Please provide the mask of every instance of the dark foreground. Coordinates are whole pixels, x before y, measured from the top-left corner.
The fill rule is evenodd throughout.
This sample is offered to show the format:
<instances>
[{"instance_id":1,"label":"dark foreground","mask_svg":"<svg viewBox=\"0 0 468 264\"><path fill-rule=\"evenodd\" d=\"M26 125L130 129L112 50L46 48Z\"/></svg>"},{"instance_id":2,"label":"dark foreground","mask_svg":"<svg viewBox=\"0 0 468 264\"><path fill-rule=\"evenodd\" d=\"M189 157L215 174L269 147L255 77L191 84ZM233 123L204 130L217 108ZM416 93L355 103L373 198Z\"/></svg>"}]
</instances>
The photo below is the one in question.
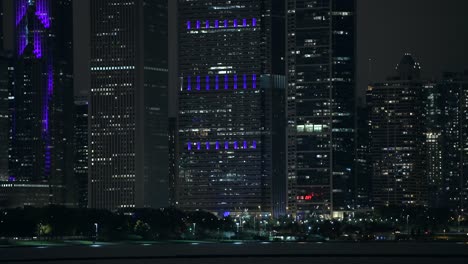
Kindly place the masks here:
<instances>
[{"instance_id":1,"label":"dark foreground","mask_svg":"<svg viewBox=\"0 0 468 264\"><path fill-rule=\"evenodd\" d=\"M468 263L468 244L460 243L411 243L406 243L241 243L207 244L202 243L180 244L131 245L55 247L32 247L0 248L0 263L61 263L80 264L103 263L108 264L113 263L138 264L155 263L215 263L232 264L267 263L271 264L280 263L325 263L329 264L340 263L352 264L357 263L402 264L463 263Z\"/></svg>"}]
</instances>

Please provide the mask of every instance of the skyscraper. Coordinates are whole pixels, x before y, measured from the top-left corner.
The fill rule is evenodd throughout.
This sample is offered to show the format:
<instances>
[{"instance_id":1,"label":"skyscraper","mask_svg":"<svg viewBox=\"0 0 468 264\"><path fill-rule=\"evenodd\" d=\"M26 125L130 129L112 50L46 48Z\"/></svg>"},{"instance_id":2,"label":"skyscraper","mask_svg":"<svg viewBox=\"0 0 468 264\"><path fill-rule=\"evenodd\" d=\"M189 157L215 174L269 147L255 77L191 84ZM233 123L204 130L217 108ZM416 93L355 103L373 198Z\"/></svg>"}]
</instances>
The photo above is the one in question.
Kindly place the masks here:
<instances>
[{"instance_id":1,"label":"skyscraper","mask_svg":"<svg viewBox=\"0 0 468 264\"><path fill-rule=\"evenodd\" d=\"M30 1L20 0L15 0L13 7L5 12L12 12L15 39L13 63L12 84L10 98L11 117L9 173L8 184L2 184L11 201L11 206L33 205L39 206L51 203L58 204L68 204L73 203L67 195L67 188L70 188L71 176L71 123L67 122L73 97L72 74L72 29L71 0L61 0L57 1L43 0Z\"/></svg>"},{"instance_id":2,"label":"skyscraper","mask_svg":"<svg viewBox=\"0 0 468 264\"><path fill-rule=\"evenodd\" d=\"M442 151L442 176L439 176L440 180L432 185L438 189L437 205L441 207L447 207L459 213L467 210L468 204L468 126L467 118L468 96L468 72L463 73L445 73L442 80L438 84L438 89L442 96L442 136L443 140Z\"/></svg>"},{"instance_id":3,"label":"skyscraper","mask_svg":"<svg viewBox=\"0 0 468 264\"><path fill-rule=\"evenodd\" d=\"M287 44L288 102L288 134L288 154L289 210L297 215L328 214L335 210L346 210L351 209L353 202L354 124L355 69L355 1L324 0L320 1L307 1L287 0Z\"/></svg>"},{"instance_id":4,"label":"skyscraper","mask_svg":"<svg viewBox=\"0 0 468 264\"><path fill-rule=\"evenodd\" d=\"M367 97L368 109L370 113L369 123L371 168L372 172L373 203L377 206L385 206L389 205L404 206L427 205L427 182L425 175L425 147L424 110L423 83L420 79L420 66L409 53L405 55L397 66L397 76L387 81L369 86Z\"/></svg>"},{"instance_id":5,"label":"skyscraper","mask_svg":"<svg viewBox=\"0 0 468 264\"><path fill-rule=\"evenodd\" d=\"M90 109L89 180L89 206L93 208L120 209L129 209L137 207L162 207L168 204L168 165L167 90L168 75L167 56L168 52L167 33L167 0L148 1L144 0L129 1L123 0L93 0L90 7L91 17L91 88L89 105Z\"/></svg>"},{"instance_id":6,"label":"skyscraper","mask_svg":"<svg viewBox=\"0 0 468 264\"><path fill-rule=\"evenodd\" d=\"M275 160L272 139L273 132L272 115L282 113L272 113L271 108L273 97L281 98L281 92L269 94L270 90L284 91L285 81L279 75L284 75L284 35L284 1L244 0L225 1L221 0L207 1L179 0L179 71L180 79L178 125L179 159L177 183L177 206L189 210L201 209L225 215L247 211L251 213L271 212L273 204L281 205L280 199L276 202L272 192L272 160ZM283 177L286 184L286 176L279 173L278 177ZM284 212L287 205L283 202ZM271 31L274 23L275 31Z\"/></svg>"},{"instance_id":7,"label":"skyscraper","mask_svg":"<svg viewBox=\"0 0 468 264\"><path fill-rule=\"evenodd\" d=\"M88 147L88 102L87 98L75 98L74 111L75 116L74 121L74 172L75 188L74 192L77 197L77 206L81 208L86 208L88 205L88 158L89 154Z\"/></svg>"}]
</instances>

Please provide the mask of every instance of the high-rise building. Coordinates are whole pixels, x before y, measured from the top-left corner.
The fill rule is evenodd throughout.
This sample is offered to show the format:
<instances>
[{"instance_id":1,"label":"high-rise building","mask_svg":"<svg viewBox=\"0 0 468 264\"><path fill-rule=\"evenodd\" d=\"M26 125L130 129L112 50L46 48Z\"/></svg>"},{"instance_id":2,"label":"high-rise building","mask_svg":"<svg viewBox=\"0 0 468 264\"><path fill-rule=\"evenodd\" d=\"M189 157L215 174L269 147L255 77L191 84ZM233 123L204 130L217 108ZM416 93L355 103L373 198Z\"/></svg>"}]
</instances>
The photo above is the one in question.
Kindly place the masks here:
<instances>
[{"instance_id":1,"label":"high-rise building","mask_svg":"<svg viewBox=\"0 0 468 264\"><path fill-rule=\"evenodd\" d=\"M443 160L444 150L444 142L445 140L443 135L444 123L443 95L439 85L435 82L427 82L423 84L424 108L424 121L425 143L424 149L425 151L425 172L427 176L428 198L428 204L432 207L444 207L444 195L445 191L443 182L444 182L444 164Z\"/></svg>"},{"instance_id":2,"label":"high-rise building","mask_svg":"<svg viewBox=\"0 0 468 264\"><path fill-rule=\"evenodd\" d=\"M385 82L370 85L367 94L367 100L369 115L370 150L369 149L372 174L373 202L374 206L385 206L390 205L403 206L426 205L427 183L425 172L425 152L424 148L426 139L424 125L424 102L423 83L420 79L420 66L409 53L405 55L397 66L397 76Z\"/></svg>"},{"instance_id":3,"label":"high-rise building","mask_svg":"<svg viewBox=\"0 0 468 264\"><path fill-rule=\"evenodd\" d=\"M284 75L284 21L285 9L284 1L242 0L226 1L222 0L206 1L179 0L179 48L178 52L180 84L178 97L179 101L178 124L178 169L176 206L188 210L202 209L223 215L247 211L251 213L270 212L274 210L273 214L284 214L286 209L286 177L281 172L285 167L284 160L275 156L276 154L285 156L285 152L279 150L285 137L281 138L281 132L273 130L284 128L281 124L272 124L285 118L272 119L272 116L280 116L280 112L272 112L272 103L276 101L275 111L280 111L285 84ZM276 182L280 182L285 190L272 193L273 171L277 172ZM279 141L273 142L275 134ZM278 163L273 165L275 159Z\"/></svg>"},{"instance_id":4,"label":"high-rise building","mask_svg":"<svg viewBox=\"0 0 468 264\"><path fill-rule=\"evenodd\" d=\"M357 107L356 116L356 150L354 175L355 175L354 181L355 199L355 209L366 208L370 207L371 179L371 172L369 164L369 132L368 130L369 114L365 105L361 105Z\"/></svg>"},{"instance_id":5,"label":"high-rise building","mask_svg":"<svg viewBox=\"0 0 468 264\"><path fill-rule=\"evenodd\" d=\"M8 183L2 185L2 193L6 193L10 202L10 206L32 205L39 206L52 203L57 204L72 204L71 198L67 194L72 182L71 150L72 124L70 116L73 99L72 70L72 13L71 0L60 0L56 1L44 0L29 1L25 0L15 0L12 7L4 12L11 12L12 24L14 28L14 53L12 65L12 85L10 95L10 116L11 120Z\"/></svg>"},{"instance_id":6,"label":"high-rise building","mask_svg":"<svg viewBox=\"0 0 468 264\"><path fill-rule=\"evenodd\" d=\"M80 208L86 208L88 205L88 138L88 101L86 97L82 98L75 98L74 111L75 116L74 123L74 172L75 188L74 192L77 197L77 206Z\"/></svg>"},{"instance_id":7,"label":"high-rise building","mask_svg":"<svg viewBox=\"0 0 468 264\"><path fill-rule=\"evenodd\" d=\"M467 110L468 106L468 72L463 73L445 73L442 80L438 84L438 90L442 96L442 131L443 144L442 149L442 176L435 177L438 181L432 184L438 191L437 203L433 205L449 208L459 213L467 210L468 204L468 118Z\"/></svg>"},{"instance_id":8,"label":"high-rise building","mask_svg":"<svg viewBox=\"0 0 468 264\"><path fill-rule=\"evenodd\" d=\"M139 207L163 207L168 205L168 134L167 121L168 57L167 0L94 0L90 2L91 22L91 76L89 136L89 206L93 208L120 209L124 210Z\"/></svg>"},{"instance_id":9,"label":"high-rise building","mask_svg":"<svg viewBox=\"0 0 468 264\"><path fill-rule=\"evenodd\" d=\"M330 215L331 211L352 210L353 202L354 133L355 69L355 1L324 0L320 1L307 1L287 0L287 45L288 101L288 128L287 132L288 146L287 158L288 162L289 202L288 208L293 213L298 215L323 214Z\"/></svg>"}]
</instances>

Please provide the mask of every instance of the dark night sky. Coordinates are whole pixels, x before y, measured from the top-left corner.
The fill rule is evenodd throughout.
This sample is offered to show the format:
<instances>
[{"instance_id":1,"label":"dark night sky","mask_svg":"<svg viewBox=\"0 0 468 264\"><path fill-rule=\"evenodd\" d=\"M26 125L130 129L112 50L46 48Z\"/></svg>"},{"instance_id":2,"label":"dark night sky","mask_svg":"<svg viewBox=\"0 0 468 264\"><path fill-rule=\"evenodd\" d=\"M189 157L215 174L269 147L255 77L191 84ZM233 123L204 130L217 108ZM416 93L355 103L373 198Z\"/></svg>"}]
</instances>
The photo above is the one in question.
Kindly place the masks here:
<instances>
[{"instance_id":1,"label":"dark night sky","mask_svg":"<svg viewBox=\"0 0 468 264\"><path fill-rule=\"evenodd\" d=\"M357 24L358 36L357 50L358 62L358 90L362 93L366 88L368 81L374 81L383 80L389 75L393 74L394 67L399 61L404 52L409 52L421 63L423 77L427 79L438 78L443 71L462 71L468 68L468 0L358 0L358 20ZM372 59L372 71L369 75L369 59Z\"/></svg>"},{"instance_id":2,"label":"dark night sky","mask_svg":"<svg viewBox=\"0 0 468 264\"><path fill-rule=\"evenodd\" d=\"M358 92L362 95L369 81L376 81L383 80L393 73L394 66L398 63L403 53L408 52L412 53L422 66L424 78L430 79L434 77L439 77L442 71L461 71L468 68L468 0L357 0L357 30L358 34L357 51L358 62L357 75ZM76 46L84 48L88 45L89 39L78 35L87 31L83 28L90 25L82 22L90 15L85 12L87 1L80 0L74 2L80 16L75 21L82 21L75 26ZM90 77L82 74L89 67L87 60L89 55L80 52L75 53L77 60L75 64L77 72L75 83L78 89L83 92L89 89L89 84L85 81ZM372 59L372 71L369 75L369 59Z\"/></svg>"}]
</instances>

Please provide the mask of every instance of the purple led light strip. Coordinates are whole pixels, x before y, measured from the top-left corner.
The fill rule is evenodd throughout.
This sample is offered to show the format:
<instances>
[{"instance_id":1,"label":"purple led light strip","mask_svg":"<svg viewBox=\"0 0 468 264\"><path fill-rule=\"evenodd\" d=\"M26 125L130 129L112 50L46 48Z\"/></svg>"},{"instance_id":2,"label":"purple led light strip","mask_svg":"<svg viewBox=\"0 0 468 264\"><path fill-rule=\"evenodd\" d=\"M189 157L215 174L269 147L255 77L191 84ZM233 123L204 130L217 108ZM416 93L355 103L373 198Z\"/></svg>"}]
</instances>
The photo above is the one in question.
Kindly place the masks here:
<instances>
[{"instance_id":1,"label":"purple led light strip","mask_svg":"<svg viewBox=\"0 0 468 264\"><path fill-rule=\"evenodd\" d=\"M35 31L34 34L34 48L33 52L35 55L35 57L39 59L42 58L42 44L41 37L39 32Z\"/></svg>"},{"instance_id":2,"label":"purple led light strip","mask_svg":"<svg viewBox=\"0 0 468 264\"><path fill-rule=\"evenodd\" d=\"M16 3L16 26L18 26L21 22L27 11L28 1L26 0L17 0Z\"/></svg>"},{"instance_id":3,"label":"purple led light strip","mask_svg":"<svg viewBox=\"0 0 468 264\"><path fill-rule=\"evenodd\" d=\"M243 18L242 20L242 24L238 24L238 19L233 19L232 22L232 27L236 28L240 26L245 27L256 27L257 25L257 21L256 17L251 19L251 24L249 25L247 24L248 20L249 19ZM228 28L229 26L229 21L224 19L222 24L221 24L223 28ZM209 20L205 20L205 29L207 29L212 28ZM216 29L220 28L220 25L219 20L214 20L214 28ZM191 21L186 21L186 26L187 30L191 30L192 29L191 25ZM201 21L197 19L195 26L196 24L196 29L201 29ZM48 19L48 15L46 11L43 16L47 15ZM37 12L35 13L39 16ZM43 1L47 1L45 0L40 0Z\"/></svg>"},{"instance_id":4,"label":"purple led light strip","mask_svg":"<svg viewBox=\"0 0 468 264\"><path fill-rule=\"evenodd\" d=\"M240 149L256 149L257 147L257 141L253 140L250 145L249 147L248 141L243 140L240 146L239 147L239 142L237 141L232 142L232 145L227 141L224 142L224 149L227 150L232 146L232 148L237 150ZM187 150L191 151L192 149L193 151L193 146L196 146L196 150L202 150L201 145L204 144L206 150L210 150L213 143L209 142L204 142L206 143L200 142L187 142ZM220 143L221 142L217 141L214 144L215 150L219 150L220 148Z\"/></svg>"},{"instance_id":5,"label":"purple led light strip","mask_svg":"<svg viewBox=\"0 0 468 264\"><path fill-rule=\"evenodd\" d=\"M248 88L248 83L249 75L243 73L242 78L242 86L243 90ZM256 89L257 87L257 75L252 73L251 78L251 85L252 89ZM205 90L209 91L211 86L211 79L210 75L206 75L205 78ZM239 75L234 74L233 77L233 89L237 89L239 85L238 76ZM192 89L191 76L186 77L187 81L186 86L187 91L191 91ZM229 77L228 75L224 75L224 88L225 90L229 89ZM201 78L200 76L196 76L196 90L201 90ZM215 90L219 90L219 75L215 75Z\"/></svg>"},{"instance_id":6,"label":"purple led light strip","mask_svg":"<svg viewBox=\"0 0 468 264\"><path fill-rule=\"evenodd\" d=\"M38 18L41 23L43 24L44 28L49 28L50 26L50 20L48 0L36 0L36 10L35 14Z\"/></svg>"}]
</instances>

